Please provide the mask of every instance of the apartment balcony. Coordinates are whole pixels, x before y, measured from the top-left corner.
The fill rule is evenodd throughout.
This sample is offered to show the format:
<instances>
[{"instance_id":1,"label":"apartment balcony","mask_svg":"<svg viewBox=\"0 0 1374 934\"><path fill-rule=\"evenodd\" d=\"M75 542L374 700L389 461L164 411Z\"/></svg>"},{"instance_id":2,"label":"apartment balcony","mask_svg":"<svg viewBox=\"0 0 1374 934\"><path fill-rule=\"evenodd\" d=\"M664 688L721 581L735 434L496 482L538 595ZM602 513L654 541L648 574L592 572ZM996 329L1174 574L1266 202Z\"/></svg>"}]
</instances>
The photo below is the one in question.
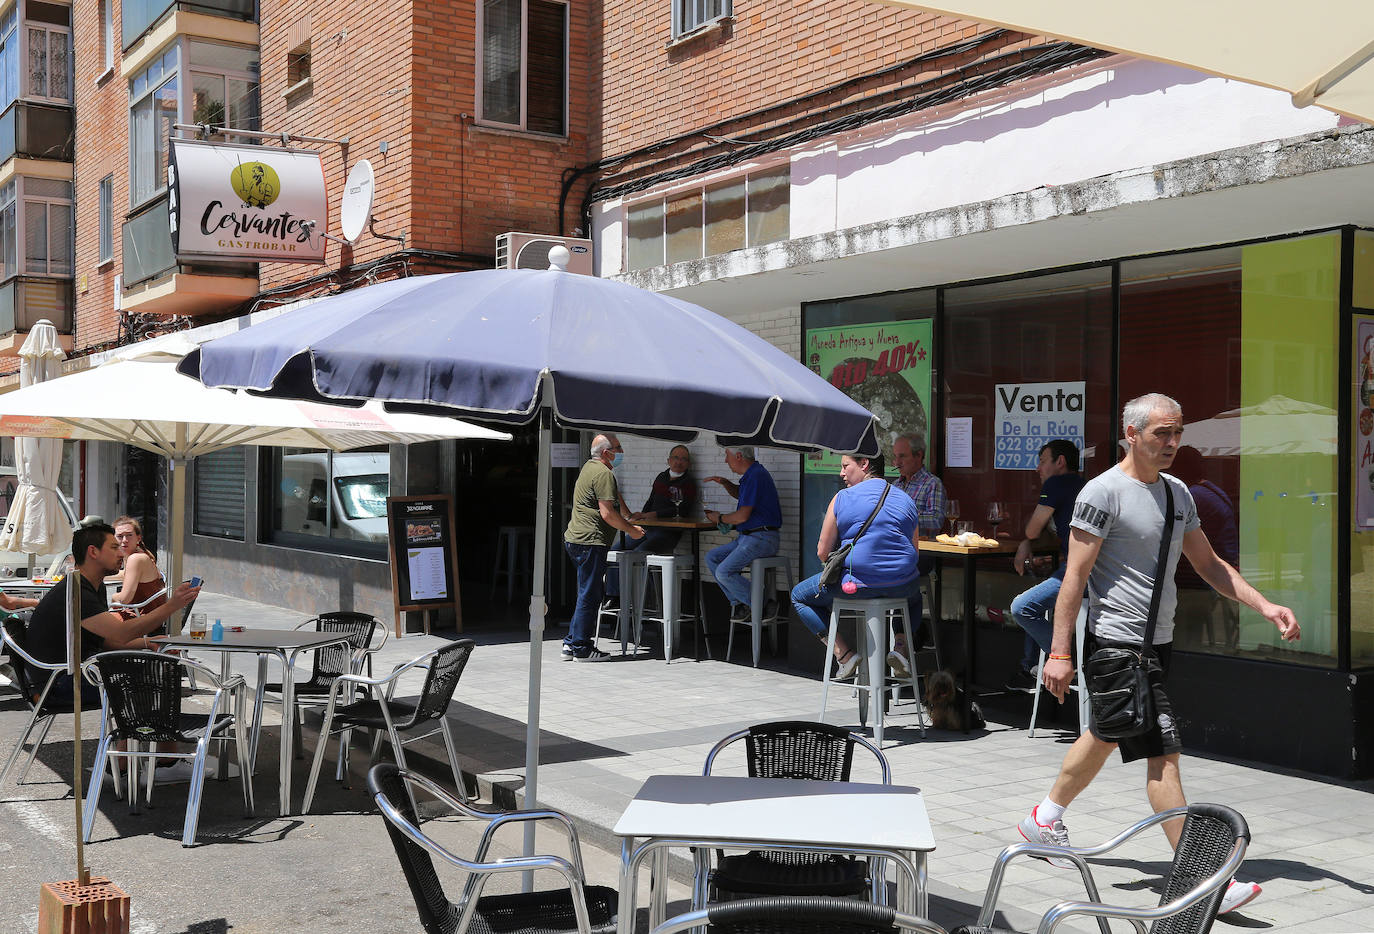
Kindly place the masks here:
<instances>
[{"instance_id":1,"label":"apartment balcony","mask_svg":"<svg viewBox=\"0 0 1374 934\"><path fill-rule=\"evenodd\" d=\"M69 352L72 348L74 295L73 284L70 279L22 276L15 276L0 283L0 357L17 355L28 333L37 322L44 319L51 321L59 332L61 346Z\"/></svg>"},{"instance_id":2,"label":"apartment balcony","mask_svg":"<svg viewBox=\"0 0 1374 934\"><path fill-rule=\"evenodd\" d=\"M217 17L251 23L257 23L256 0L194 0L190 2L169 2L165 0L124 0L122 7L122 47L127 51L164 21L181 13Z\"/></svg>"},{"instance_id":3,"label":"apartment balcony","mask_svg":"<svg viewBox=\"0 0 1374 934\"><path fill-rule=\"evenodd\" d=\"M16 157L65 161L69 163L73 160L74 121L73 111L70 107L53 106L16 100L0 114L0 165Z\"/></svg>"},{"instance_id":4,"label":"apartment balcony","mask_svg":"<svg viewBox=\"0 0 1374 934\"><path fill-rule=\"evenodd\" d=\"M230 309L257 295L259 291L256 263L185 264L177 262L172 247L169 218L168 197L164 194L127 219L122 228L122 283L121 306L125 311L171 315L216 314Z\"/></svg>"}]
</instances>

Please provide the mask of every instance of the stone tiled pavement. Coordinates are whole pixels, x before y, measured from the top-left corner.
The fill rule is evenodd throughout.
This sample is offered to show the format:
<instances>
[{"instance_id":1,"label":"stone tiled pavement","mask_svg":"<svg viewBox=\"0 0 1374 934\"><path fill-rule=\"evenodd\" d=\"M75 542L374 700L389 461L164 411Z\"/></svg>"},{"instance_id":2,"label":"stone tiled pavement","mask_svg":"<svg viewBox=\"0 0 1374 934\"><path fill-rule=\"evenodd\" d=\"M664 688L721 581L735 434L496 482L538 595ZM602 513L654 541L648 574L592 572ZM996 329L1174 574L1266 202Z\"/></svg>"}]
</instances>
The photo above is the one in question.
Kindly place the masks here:
<instances>
[{"instance_id":1,"label":"stone tiled pavement","mask_svg":"<svg viewBox=\"0 0 1374 934\"><path fill-rule=\"evenodd\" d=\"M539 801L572 814L584 832L584 842L615 851L619 846L610 829L643 780L654 773L697 773L711 744L736 728L772 719L815 718L821 696L819 680L774 668L752 669L737 644L734 662L682 660L669 665L649 654L590 665L559 662L560 631L555 624L545 633ZM1237 761L1185 756L1182 776L1190 800L1226 803L1245 815L1255 838L1240 876L1264 886L1262 898L1219 921L1219 926L1331 934L1374 931L1374 781L1343 782ZM932 730L922 739L905 707L888 720L885 748L896 782L921 787L939 845L929 860L932 917L945 925L967 920L977 911L995 853L1017 838L1015 824L1048 790L1071 736L1049 728L1028 739L1023 723L989 723L988 729L967 735ZM464 770L478 775L485 794L522 788L529 648L526 631L477 626L466 633L479 643L451 708ZM1146 813L1143 763L1124 765L1113 759L1065 816L1076 843L1101 841ZM1097 875L1105 899L1141 905L1157 899L1151 888L1166 869L1169 856L1162 834L1153 832L1105 859ZM1010 872L1002 896L1009 920L1033 929L1034 917L1059 900L1083 897L1077 875L1025 860ZM288 627L304 620L304 615L207 592L197 607L229 624ZM390 639L377 661L378 673L443 641L451 633ZM857 704L846 690L832 690L827 720L857 726ZM446 774L442 750L419 743L420 750L436 757L423 768L440 778ZM306 781L303 766L294 777L297 801Z\"/></svg>"}]
</instances>

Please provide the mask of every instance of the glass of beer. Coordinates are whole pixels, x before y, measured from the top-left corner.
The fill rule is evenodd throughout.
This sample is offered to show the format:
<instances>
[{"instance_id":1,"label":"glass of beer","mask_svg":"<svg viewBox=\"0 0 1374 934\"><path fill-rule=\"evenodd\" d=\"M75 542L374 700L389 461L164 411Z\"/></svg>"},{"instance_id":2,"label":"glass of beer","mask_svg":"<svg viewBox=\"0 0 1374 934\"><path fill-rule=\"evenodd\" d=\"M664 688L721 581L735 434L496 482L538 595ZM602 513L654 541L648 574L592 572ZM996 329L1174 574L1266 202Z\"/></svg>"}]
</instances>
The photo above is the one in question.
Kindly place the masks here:
<instances>
[{"instance_id":1,"label":"glass of beer","mask_svg":"<svg viewBox=\"0 0 1374 934\"><path fill-rule=\"evenodd\" d=\"M191 638L199 640L206 638L207 626L207 618L205 613L192 613L189 620L188 633Z\"/></svg>"}]
</instances>

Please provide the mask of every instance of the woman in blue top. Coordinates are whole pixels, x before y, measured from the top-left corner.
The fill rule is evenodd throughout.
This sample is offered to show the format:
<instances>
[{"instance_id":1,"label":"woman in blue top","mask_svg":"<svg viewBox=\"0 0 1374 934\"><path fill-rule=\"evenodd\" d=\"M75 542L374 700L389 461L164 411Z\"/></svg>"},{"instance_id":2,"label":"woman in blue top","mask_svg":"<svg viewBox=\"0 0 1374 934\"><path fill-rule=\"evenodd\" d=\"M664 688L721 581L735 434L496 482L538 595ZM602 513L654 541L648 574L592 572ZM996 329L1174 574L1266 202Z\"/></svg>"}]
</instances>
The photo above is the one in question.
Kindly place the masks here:
<instances>
[{"instance_id":1,"label":"woman in blue top","mask_svg":"<svg viewBox=\"0 0 1374 934\"><path fill-rule=\"evenodd\" d=\"M846 580L852 578L857 588L844 596L856 599L888 597L911 597L919 586L918 551L915 543L918 533L918 513L910 497L898 490L888 495L872 522L852 549ZM836 494L828 506L817 546L818 557L823 561L836 547L853 539L875 508L888 484L883 478L884 462L882 457L843 456L840 473L847 487ZM831 606L842 586L822 587L819 574L798 583L791 593L794 607L803 624L822 640L827 638ZM860 659L837 633L834 650L839 666L838 677L850 677L856 668Z\"/></svg>"}]
</instances>

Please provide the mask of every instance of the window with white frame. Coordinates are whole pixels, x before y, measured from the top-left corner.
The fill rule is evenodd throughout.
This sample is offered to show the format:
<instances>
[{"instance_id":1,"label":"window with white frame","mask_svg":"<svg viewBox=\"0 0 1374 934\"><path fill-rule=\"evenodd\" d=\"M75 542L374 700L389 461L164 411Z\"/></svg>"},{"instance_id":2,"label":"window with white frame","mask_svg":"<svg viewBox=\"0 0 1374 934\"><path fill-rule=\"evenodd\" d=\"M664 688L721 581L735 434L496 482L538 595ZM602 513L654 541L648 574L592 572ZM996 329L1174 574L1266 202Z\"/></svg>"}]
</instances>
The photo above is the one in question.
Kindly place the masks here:
<instances>
[{"instance_id":1,"label":"window with white frame","mask_svg":"<svg viewBox=\"0 0 1374 934\"><path fill-rule=\"evenodd\" d=\"M672 0L672 37L677 38L719 19L730 16L732 12L732 0Z\"/></svg>"},{"instance_id":2,"label":"window with white frame","mask_svg":"<svg viewBox=\"0 0 1374 934\"><path fill-rule=\"evenodd\" d=\"M130 204L135 207L147 201L165 189L170 140L173 133L173 125L179 121L179 80L178 75L179 45L174 44L129 81L130 112Z\"/></svg>"},{"instance_id":3,"label":"window with white frame","mask_svg":"<svg viewBox=\"0 0 1374 934\"><path fill-rule=\"evenodd\" d=\"M103 263L112 259L113 222L113 205L112 201L113 181L113 175L108 175L99 182L99 249L98 262Z\"/></svg>"},{"instance_id":4,"label":"window with white frame","mask_svg":"<svg viewBox=\"0 0 1374 934\"><path fill-rule=\"evenodd\" d=\"M18 26L18 3L11 5L5 13L0 16L0 109L6 108L20 96L19 69L22 52L20 46Z\"/></svg>"},{"instance_id":5,"label":"window with white frame","mask_svg":"<svg viewBox=\"0 0 1374 934\"><path fill-rule=\"evenodd\" d=\"M256 131L260 129L259 84L260 63L258 51L254 49L191 40L189 44L190 94L191 122Z\"/></svg>"},{"instance_id":6,"label":"window with white frame","mask_svg":"<svg viewBox=\"0 0 1374 934\"><path fill-rule=\"evenodd\" d=\"M113 0L100 0L101 30L101 47L103 70L108 71L113 68L114 60Z\"/></svg>"},{"instance_id":7,"label":"window with white frame","mask_svg":"<svg viewBox=\"0 0 1374 934\"><path fill-rule=\"evenodd\" d=\"M0 188L0 279L7 279L19 274L67 277L73 275L73 219L72 184L68 181L19 176Z\"/></svg>"},{"instance_id":8,"label":"window with white frame","mask_svg":"<svg viewBox=\"0 0 1374 934\"><path fill-rule=\"evenodd\" d=\"M790 165L785 165L683 190L630 205L626 216L626 271L697 259L788 239L790 227Z\"/></svg>"},{"instance_id":9,"label":"window with white frame","mask_svg":"<svg viewBox=\"0 0 1374 934\"><path fill-rule=\"evenodd\" d=\"M25 97L67 103L71 103L71 7L63 5L32 0L26 0L24 7L24 27L27 63Z\"/></svg>"},{"instance_id":10,"label":"window with white frame","mask_svg":"<svg viewBox=\"0 0 1374 934\"><path fill-rule=\"evenodd\" d=\"M478 119L484 123L551 135L566 135L568 39L569 7L558 0L478 0L479 56L477 98Z\"/></svg>"}]
</instances>

